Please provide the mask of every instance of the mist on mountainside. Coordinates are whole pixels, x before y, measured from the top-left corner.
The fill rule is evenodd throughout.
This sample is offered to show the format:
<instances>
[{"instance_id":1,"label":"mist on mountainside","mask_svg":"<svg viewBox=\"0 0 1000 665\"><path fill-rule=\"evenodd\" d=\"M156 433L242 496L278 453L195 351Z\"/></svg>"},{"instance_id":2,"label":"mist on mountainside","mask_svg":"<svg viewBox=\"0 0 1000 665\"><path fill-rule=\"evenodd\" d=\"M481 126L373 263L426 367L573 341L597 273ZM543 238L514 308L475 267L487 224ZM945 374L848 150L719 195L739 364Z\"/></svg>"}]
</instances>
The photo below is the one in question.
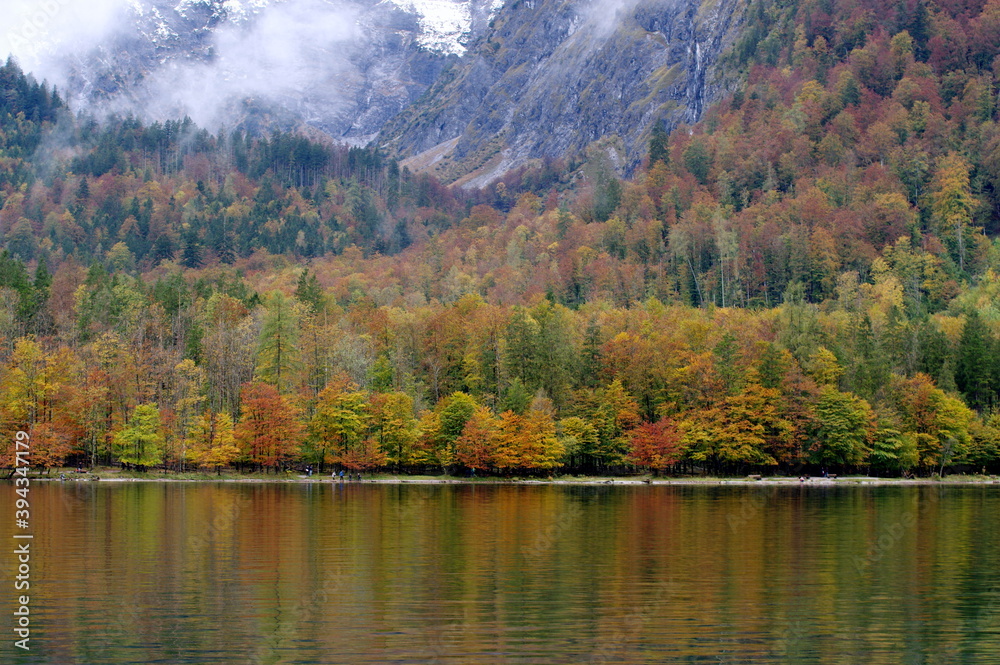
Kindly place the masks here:
<instances>
[{"instance_id":1,"label":"mist on mountainside","mask_svg":"<svg viewBox=\"0 0 1000 665\"><path fill-rule=\"evenodd\" d=\"M73 109L101 117L134 115L148 122L189 117L206 129L295 130L353 145L376 143L401 159L427 153L409 166L429 170L449 181L469 176L468 184L481 185L533 160L583 154L595 141L604 140L612 161L630 171L637 165L654 122L693 121L722 88L714 83L714 63L740 22L741 4L732 0L709 5L691 0L525 0L199 0L103 0L95 5L78 0L54 0L39 6L18 0L9 29L0 38L0 53L11 52L25 70L56 85Z\"/></svg>"},{"instance_id":2,"label":"mist on mountainside","mask_svg":"<svg viewBox=\"0 0 1000 665\"><path fill-rule=\"evenodd\" d=\"M348 143L366 143L385 120L422 93L447 60L446 54L462 47L456 40L471 26L469 3L446 2L426 7L422 4L339 0L188 0L178 3L155 0L104 0L96 4L77 0L53 0L45 5L18 2L7 30L0 34L0 53L11 53L25 70L56 85L75 111L88 111L99 117L112 113L160 121L187 116L212 131L222 127L283 128L310 126Z\"/></svg>"}]
</instances>

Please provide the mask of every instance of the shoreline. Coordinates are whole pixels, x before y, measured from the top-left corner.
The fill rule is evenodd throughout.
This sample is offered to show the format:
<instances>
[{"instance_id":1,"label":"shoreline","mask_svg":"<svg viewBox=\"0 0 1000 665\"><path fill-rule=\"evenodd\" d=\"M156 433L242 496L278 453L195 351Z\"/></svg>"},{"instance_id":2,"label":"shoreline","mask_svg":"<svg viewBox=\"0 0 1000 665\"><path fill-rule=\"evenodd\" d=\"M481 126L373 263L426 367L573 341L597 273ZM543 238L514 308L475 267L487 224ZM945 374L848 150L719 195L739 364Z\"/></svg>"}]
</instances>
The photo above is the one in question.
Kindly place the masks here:
<instances>
[{"instance_id":1,"label":"shoreline","mask_svg":"<svg viewBox=\"0 0 1000 665\"><path fill-rule=\"evenodd\" d=\"M1000 476L958 476L953 479L915 478L910 479L851 476L835 478L812 477L802 480L798 477L730 478L643 478L592 477L570 478L495 478L419 477L396 476L345 480L300 474L284 477L217 477L187 478L163 476L151 477L121 476L116 473L104 474L100 472L80 474L72 472L47 476L32 476L31 480L37 482L91 482L95 481L117 483L139 482L144 483L244 483L346 485L462 485L611 486L693 486L716 487L727 486L804 487L871 486L961 486L1000 485Z\"/></svg>"}]
</instances>

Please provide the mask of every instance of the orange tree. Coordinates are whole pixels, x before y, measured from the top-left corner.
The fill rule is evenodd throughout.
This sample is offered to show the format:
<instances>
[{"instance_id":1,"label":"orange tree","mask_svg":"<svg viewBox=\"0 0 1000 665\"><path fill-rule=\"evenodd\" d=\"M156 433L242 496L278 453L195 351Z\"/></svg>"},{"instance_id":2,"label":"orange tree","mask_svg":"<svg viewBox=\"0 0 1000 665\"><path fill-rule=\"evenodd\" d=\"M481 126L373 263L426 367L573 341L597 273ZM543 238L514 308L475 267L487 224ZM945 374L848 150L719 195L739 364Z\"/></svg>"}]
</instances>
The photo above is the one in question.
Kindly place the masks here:
<instances>
[{"instance_id":1,"label":"orange tree","mask_svg":"<svg viewBox=\"0 0 1000 665\"><path fill-rule=\"evenodd\" d=\"M254 467L277 469L285 466L298 456L304 429L299 420L299 410L271 384L254 382L244 384L241 394L243 412L236 430L236 440L243 460Z\"/></svg>"}]
</instances>

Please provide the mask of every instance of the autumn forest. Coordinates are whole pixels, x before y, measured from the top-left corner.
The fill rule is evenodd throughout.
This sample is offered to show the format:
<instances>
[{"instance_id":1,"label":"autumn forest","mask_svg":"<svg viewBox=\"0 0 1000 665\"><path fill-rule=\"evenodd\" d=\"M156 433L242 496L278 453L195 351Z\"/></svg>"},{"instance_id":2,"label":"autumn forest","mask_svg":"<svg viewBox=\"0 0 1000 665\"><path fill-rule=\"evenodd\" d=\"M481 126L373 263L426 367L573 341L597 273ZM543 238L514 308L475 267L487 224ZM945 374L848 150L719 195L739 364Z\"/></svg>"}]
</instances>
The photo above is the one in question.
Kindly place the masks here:
<instances>
[{"instance_id":1,"label":"autumn forest","mask_svg":"<svg viewBox=\"0 0 1000 665\"><path fill-rule=\"evenodd\" d=\"M636 173L617 174L608 155L616 140L607 136L575 159L539 161L482 190L467 191L414 172L372 148L335 147L292 133L209 132L186 120L148 124L131 117L99 121L70 113L56 91L8 61L0 70L0 423L8 441L19 428L31 432L34 465L273 471L298 468L497 474L609 473L797 473L822 470L890 475L1000 470L1000 54L1000 0L852 0L762 0L751 3L742 37L725 56L731 91L692 127L651 129L648 155Z\"/></svg>"}]
</instances>

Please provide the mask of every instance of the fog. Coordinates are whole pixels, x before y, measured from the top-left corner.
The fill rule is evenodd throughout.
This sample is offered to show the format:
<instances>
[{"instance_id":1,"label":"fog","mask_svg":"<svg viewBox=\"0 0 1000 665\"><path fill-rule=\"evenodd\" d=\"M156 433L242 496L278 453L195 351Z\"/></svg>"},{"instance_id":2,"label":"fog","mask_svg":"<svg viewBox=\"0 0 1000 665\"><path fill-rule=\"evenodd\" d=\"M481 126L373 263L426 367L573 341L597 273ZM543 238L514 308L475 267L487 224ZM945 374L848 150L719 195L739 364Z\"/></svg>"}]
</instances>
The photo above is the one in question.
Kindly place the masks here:
<instances>
[{"instance_id":1,"label":"fog","mask_svg":"<svg viewBox=\"0 0 1000 665\"><path fill-rule=\"evenodd\" d=\"M588 9L583 9L582 14L594 25L594 35L598 38L607 38L622 25L624 17L635 10L642 0L595 0Z\"/></svg>"},{"instance_id":2,"label":"fog","mask_svg":"<svg viewBox=\"0 0 1000 665\"><path fill-rule=\"evenodd\" d=\"M232 116L232 103L275 99L297 102L297 112L309 119L310 108L317 105L324 107L324 113L335 112L353 92L358 73L347 57L358 36L356 11L348 5L317 0L290 0L285 3L268 7L251 23L243 25L225 25L214 34L214 57L211 62L189 63L175 60L154 74L148 87L147 109L155 116L175 117L185 112L202 126L214 127Z\"/></svg>"},{"instance_id":3,"label":"fog","mask_svg":"<svg viewBox=\"0 0 1000 665\"><path fill-rule=\"evenodd\" d=\"M72 107L97 112L134 113L149 120L188 116L209 129L230 122L244 105L266 106L269 100L281 100L293 113L308 120L311 113L333 114L356 93L360 76L348 57L360 37L357 6L342 0L215 0L44 0L4 0L12 5L0 34L0 53L11 53L26 70L68 92ZM212 7L229 15L204 37ZM157 49L150 47L150 35L156 39Z\"/></svg>"},{"instance_id":4,"label":"fog","mask_svg":"<svg viewBox=\"0 0 1000 665\"><path fill-rule=\"evenodd\" d=\"M93 48L109 37L129 12L129 2L125 0L10 0L4 0L3 23L0 29L0 54L16 56L23 68L34 73L39 77L58 81L62 73L58 60Z\"/></svg>"}]
</instances>

